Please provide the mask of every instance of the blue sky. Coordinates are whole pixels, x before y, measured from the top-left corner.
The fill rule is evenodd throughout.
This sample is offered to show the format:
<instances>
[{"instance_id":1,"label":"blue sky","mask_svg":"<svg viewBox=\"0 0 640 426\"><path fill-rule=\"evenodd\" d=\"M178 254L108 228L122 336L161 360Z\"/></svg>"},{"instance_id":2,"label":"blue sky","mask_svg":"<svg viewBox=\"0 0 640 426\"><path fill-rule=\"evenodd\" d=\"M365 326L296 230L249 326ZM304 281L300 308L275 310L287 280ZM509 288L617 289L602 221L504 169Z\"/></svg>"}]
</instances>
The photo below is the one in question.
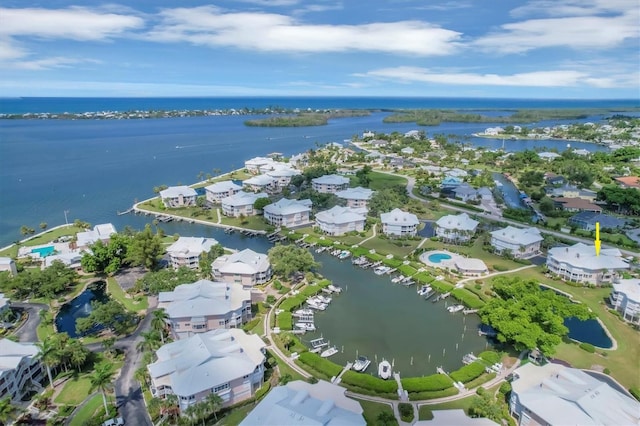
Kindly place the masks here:
<instances>
[{"instance_id":1,"label":"blue sky","mask_svg":"<svg viewBox=\"0 0 640 426\"><path fill-rule=\"evenodd\" d=\"M90 0L72 2L61 0L3 0L0 13L0 96L395 96L553 98L640 98L640 7L637 0L386 0L231 0L208 2L189 0L141 0L119 3Z\"/></svg>"}]
</instances>

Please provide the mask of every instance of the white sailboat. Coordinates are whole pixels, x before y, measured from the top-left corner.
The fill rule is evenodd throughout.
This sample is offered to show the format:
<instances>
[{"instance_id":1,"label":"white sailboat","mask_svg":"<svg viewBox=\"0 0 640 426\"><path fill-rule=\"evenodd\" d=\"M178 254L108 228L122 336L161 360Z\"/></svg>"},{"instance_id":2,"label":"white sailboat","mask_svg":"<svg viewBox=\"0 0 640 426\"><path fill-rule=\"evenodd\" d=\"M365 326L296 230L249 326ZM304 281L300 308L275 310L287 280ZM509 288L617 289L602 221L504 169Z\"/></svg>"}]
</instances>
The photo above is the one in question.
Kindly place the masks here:
<instances>
[{"instance_id":1,"label":"white sailboat","mask_svg":"<svg viewBox=\"0 0 640 426\"><path fill-rule=\"evenodd\" d=\"M338 349L334 346L331 347L323 351L320 355L321 357L326 358L338 353Z\"/></svg>"},{"instance_id":2,"label":"white sailboat","mask_svg":"<svg viewBox=\"0 0 640 426\"><path fill-rule=\"evenodd\" d=\"M391 364L386 360L384 359L379 363L378 368L378 376L381 378L386 380L390 378L392 374L392 369Z\"/></svg>"}]
</instances>

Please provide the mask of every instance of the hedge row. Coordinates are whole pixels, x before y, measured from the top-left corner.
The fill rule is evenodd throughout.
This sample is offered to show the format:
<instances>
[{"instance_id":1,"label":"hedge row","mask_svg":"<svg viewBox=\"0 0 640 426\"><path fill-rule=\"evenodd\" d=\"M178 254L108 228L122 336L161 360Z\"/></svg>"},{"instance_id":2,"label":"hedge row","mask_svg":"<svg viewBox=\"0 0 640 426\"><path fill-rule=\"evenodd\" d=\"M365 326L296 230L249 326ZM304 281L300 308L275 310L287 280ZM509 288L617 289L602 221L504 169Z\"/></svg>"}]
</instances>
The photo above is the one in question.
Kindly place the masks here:
<instances>
[{"instance_id":1,"label":"hedge row","mask_svg":"<svg viewBox=\"0 0 640 426\"><path fill-rule=\"evenodd\" d=\"M442 390L436 391L431 391L417 392L409 393L409 398L411 401L424 400L439 398L451 396L455 395L459 393L458 389L454 387L450 387L450 388Z\"/></svg>"},{"instance_id":2,"label":"hedge row","mask_svg":"<svg viewBox=\"0 0 640 426\"><path fill-rule=\"evenodd\" d=\"M322 380L329 381L331 380L333 376L328 376L325 374L319 371L300 361L299 357L298 359L295 359L294 363L315 377Z\"/></svg>"},{"instance_id":3,"label":"hedge row","mask_svg":"<svg viewBox=\"0 0 640 426\"><path fill-rule=\"evenodd\" d=\"M384 380L367 374L359 373L349 370L342 377L342 383L348 384L362 388L367 389L379 394L382 393L396 393L398 388L396 380Z\"/></svg>"},{"instance_id":4,"label":"hedge row","mask_svg":"<svg viewBox=\"0 0 640 426\"><path fill-rule=\"evenodd\" d=\"M481 362L476 361L472 363L462 367L458 370L450 373L449 375L454 381L459 382L466 383L471 381L481 376L485 371L485 365Z\"/></svg>"},{"instance_id":5,"label":"hedge row","mask_svg":"<svg viewBox=\"0 0 640 426\"><path fill-rule=\"evenodd\" d=\"M313 369L321 373L330 378L338 375L342 371L342 367L326 359L315 353L309 352L305 352L300 355L298 359L303 363L307 365Z\"/></svg>"},{"instance_id":6,"label":"hedge row","mask_svg":"<svg viewBox=\"0 0 640 426\"><path fill-rule=\"evenodd\" d=\"M501 357L501 356L498 352L492 351L484 351L480 353L478 357L482 359L488 363L488 364L492 365L500 361Z\"/></svg>"},{"instance_id":7,"label":"hedge row","mask_svg":"<svg viewBox=\"0 0 640 426\"><path fill-rule=\"evenodd\" d=\"M348 384L343 381L342 380L341 385L343 386L348 390L354 393L365 395L380 397L388 399L397 400L398 398L397 392L393 393L382 393L376 392L366 388L361 388L361 387Z\"/></svg>"},{"instance_id":8,"label":"hedge row","mask_svg":"<svg viewBox=\"0 0 640 426\"><path fill-rule=\"evenodd\" d=\"M453 380L446 375L442 374L432 374L434 375L423 377L419 377L405 378L401 379L402 386L406 391L411 392L434 391L444 390L453 386Z\"/></svg>"},{"instance_id":9,"label":"hedge row","mask_svg":"<svg viewBox=\"0 0 640 426\"><path fill-rule=\"evenodd\" d=\"M271 388L271 384L267 380L262 386L262 387L257 390L254 396L255 400L260 400Z\"/></svg>"},{"instance_id":10,"label":"hedge row","mask_svg":"<svg viewBox=\"0 0 640 426\"><path fill-rule=\"evenodd\" d=\"M498 375L494 372L490 373L485 373L480 376L477 378L467 383L466 384L465 386L469 389L477 387L495 378Z\"/></svg>"},{"instance_id":11,"label":"hedge row","mask_svg":"<svg viewBox=\"0 0 640 426\"><path fill-rule=\"evenodd\" d=\"M454 288L451 292L452 296L454 297L468 307L472 309L477 309L483 306L484 304L476 295L470 292L464 288Z\"/></svg>"},{"instance_id":12,"label":"hedge row","mask_svg":"<svg viewBox=\"0 0 640 426\"><path fill-rule=\"evenodd\" d=\"M430 281L429 285L438 291L444 293L452 291L454 289L454 285L445 282L439 281L435 281L435 280L431 282Z\"/></svg>"},{"instance_id":13,"label":"hedge row","mask_svg":"<svg viewBox=\"0 0 640 426\"><path fill-rule=\"evenodd\" d=\"M281 312L277 317L277 323L281 330L292 330L293 328L293 321L291 312L290 312L284 311L286 312Z\"/></svg>"}]
</instances>

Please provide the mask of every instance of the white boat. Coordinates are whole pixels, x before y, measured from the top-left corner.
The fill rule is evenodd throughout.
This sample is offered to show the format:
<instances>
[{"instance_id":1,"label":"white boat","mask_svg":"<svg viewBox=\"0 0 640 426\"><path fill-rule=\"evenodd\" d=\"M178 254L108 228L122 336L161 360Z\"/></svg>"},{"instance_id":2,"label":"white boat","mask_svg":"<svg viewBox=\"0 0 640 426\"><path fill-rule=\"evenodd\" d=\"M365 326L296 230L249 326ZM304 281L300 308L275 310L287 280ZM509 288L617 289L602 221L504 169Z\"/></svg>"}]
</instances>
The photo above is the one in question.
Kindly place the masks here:
<instances>
[{"instance_id":1,"label":"white boat","mask_svg":"<svg viewBox=\"0 0 640 426\"><path fill-rule=\"evenodd\" d=\"M313 311L310 309L298 309L300 310L296 310L292 315L295 317L297 317L313 315Z\"/></svg>"},{"instance_id":2,"label":"white boat","mask_svg":"<svg viewBox=\"0 0 640 426\"><path fill-rule=\"evenodd\" d=\"M464 309L465 308L464 305L458 304L459 305L454 305L447 307L447 311L451 313L455 313L460 311Z\"/></svg>"},{"instance_id":3,"label":"white boat","mask_svg":"<svg viewBox=\"0 0 640 426\"><path fill-rule=\"evenodd\" d=\"M377 275L383 275L387 273L391 268L387 266L376 266L378 267L374 268L374 273Z\"/></svg>"},{"instance_id":4,"label":"white boat","mask_svg":"<svg viewBox=\"0 0 640 426\"><path fill-rule=\"evenodd\" d=\"M316 298L320 303L329 304L330 304L332 300L331 297L321 295L317 295Z\"/></svg>"},{"instance_id":5,"label":"white boat","mask_svg":"<svg viewBox=\"0 0 640 426\"><path fill-rule=\"evenodd\" d=\"M383 359L379 364L378 367L378 376L383 379L385 379L385 380L390 378L392 374L392 370L391 365L388 361Z\"/></svg>"},{"instance_id":6,"label":"white boat","mask_svg":"<svg viewBox=\"0 0 640 426\"><path fill-rule=\"evenodd\" d=\"M342 292L342 288L341 287L335 286L332 284L326 288L333 292L338 294Z\"/></svg>"},{"instance_id":7,"label":"white boat","mask_svg":"<svg viewBox=\"0 0 640 426\"><path fill-rule=\"evenodd\" d=\"M371 363L371 361L367 358L363 356L359 356L355 361L352 367L353 370L359 372L364 372L368 367Z\"/></svg>"},{"instance_id":8,"label":"white boat","mask_svg":"<svg viewBox=\"0 0 640 426\"><path fill-rule=\"evenodd\" d=\"M316 253L321 253L325 251L326 249L327 251L327 247L323 246L320 247L315 250Z\"/></svg>"},{"instance_id":9,"label":"white boat","mask_svg":"<svg viewBox=\"0 0 640 426\"><path fill-rule=\"evenodd\" d=\"M342 250L338 256L339 259L345 259L352 255L351 254L348 250Z\"/></svg>"},{"instance_id":10,"label":"white boat","mask_svg":"<svg viewBox=\"0 0 640 426\"><path fill-rule=\"evenodd\" d=\"M309 331L314 331L317 329L316 328L314 324L309 322L297 322L296 324L295 322L295 327L302 330Z\"/></svg>"},{"instance_id":11,"label":"white boat","mask_svg":"<svg viewBox=\"0 0 640 426\"><path fill-rule=\"evenodd\" d=\"M391 279L391 282L394 283L398 283L404 280L405 278L402 274Z\"/></svg>"},{"instance_id":12,"label":"white boat","mask_svg":"<svg viewBox=\"0 0 640 426\"><path fill-rule=\"evenodd\" d=\"M310 300L312 299L308 300L307 299L307 303L308 307L312 309L324 311L327 307L327 305L316 300Z\"/></svg>"},{"instance_id":13,"label":"white boat","mask_svg":"<svg viewBox=\"0 0 640 426\"><path fill-rule=\"evenodd\" d=\"M323 339L325 338L319 338L311 340L310 339L311 351L311 352L316 353L320 352L321 351L323 347L327 346L329 344Z\"/></svg>"},{"instance_id":14,"label":"white boat","mask_svg":"<svg viewBox=\"0 0 640 426\"><path fill-rule=\"evenodd\" d=\"M427 285L423 285L417 292L419 296L424 296L429 293L432 289L431 287Z\"/></svg>"},{"instance_id":15,"label":"white boat","mask_svg":"<svg viewBox=\"0 0 640 426\"><path fill-rule=\"evenodd\" d=\"M320 355L321 357L326 358L338 353L338 349L334 346L331 347L323 351Z\"/></svg>"}]
</instances>

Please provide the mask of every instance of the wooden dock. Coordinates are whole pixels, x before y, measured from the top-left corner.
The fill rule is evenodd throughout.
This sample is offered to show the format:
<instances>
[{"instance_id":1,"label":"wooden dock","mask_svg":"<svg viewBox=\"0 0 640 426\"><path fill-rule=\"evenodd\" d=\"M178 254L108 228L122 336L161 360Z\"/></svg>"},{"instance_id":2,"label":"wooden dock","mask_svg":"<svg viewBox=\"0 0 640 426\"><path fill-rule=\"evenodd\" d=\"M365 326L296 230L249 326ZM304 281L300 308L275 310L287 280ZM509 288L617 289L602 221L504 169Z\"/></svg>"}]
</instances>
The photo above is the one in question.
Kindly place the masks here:
<instances>
[{"instance_id":1,"label":"wooden dock","mask_svg":"<svg viewBox=\"0 0 640 426\"><path fill-rule=\"evenodd\" d=\"M463 314L467 315L468 314L476 313L480 310L478 309L465 309L464 311L463 309Z\"/></svg>"},{"instance_id":2,"label":"wooden dock","mask_svg":"<svg viewBox=\"0 0 640 426\"><path fill-rule=\"evenodd\" d=\"M352 362L348 362L338 376L334 377L331 382L331 383L335 384L339 384L341 382L341 378L345 372L351 369L353 365L353 363Z\"/></svg>"}]
</instances>

